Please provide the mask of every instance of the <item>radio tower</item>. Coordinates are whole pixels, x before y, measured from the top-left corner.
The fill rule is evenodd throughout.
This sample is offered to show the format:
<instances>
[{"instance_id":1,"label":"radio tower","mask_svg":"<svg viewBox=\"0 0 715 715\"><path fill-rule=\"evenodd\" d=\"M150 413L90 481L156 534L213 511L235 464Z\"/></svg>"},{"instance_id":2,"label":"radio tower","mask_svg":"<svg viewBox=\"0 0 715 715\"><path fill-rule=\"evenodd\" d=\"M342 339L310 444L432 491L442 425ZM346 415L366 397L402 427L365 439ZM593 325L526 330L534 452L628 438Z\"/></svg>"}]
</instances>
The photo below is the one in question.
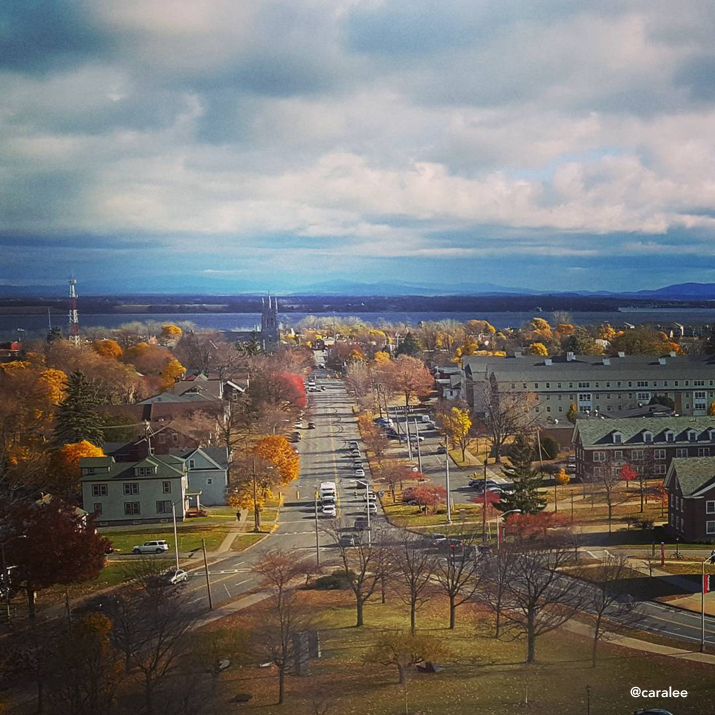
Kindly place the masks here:
<instances>
[{"instance_id":1,"label":"radio tower","mask_svg":"<svg viewBox=\"0 0 715 715\"><path fill-rule=\"evenodd\" d=\"M78 348L80 344L79 325L77 304L76 283L76 279L72 276L69 282L69 341Z\"/></svg>"}]
</instances>

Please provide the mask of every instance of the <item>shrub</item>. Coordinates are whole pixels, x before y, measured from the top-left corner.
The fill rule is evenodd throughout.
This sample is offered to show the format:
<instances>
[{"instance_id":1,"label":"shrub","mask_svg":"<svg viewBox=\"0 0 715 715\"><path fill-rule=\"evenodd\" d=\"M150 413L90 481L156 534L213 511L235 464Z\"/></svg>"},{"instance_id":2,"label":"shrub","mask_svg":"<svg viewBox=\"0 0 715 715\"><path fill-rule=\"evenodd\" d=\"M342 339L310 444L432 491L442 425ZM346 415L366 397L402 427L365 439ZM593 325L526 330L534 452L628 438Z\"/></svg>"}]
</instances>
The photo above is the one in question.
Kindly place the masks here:
<instances>
[{"instance_id":1,"label":"shrub","mask_svg":"<svg viewBox=\"0 0 715 715\"><path fill-rule=\"evenodd\" d=\"M340 590L346 588L348 585L348 580L345 572L341 570L337 570L331 574L319 577L313 583L313 588L317 590Z\"/></svg>"},{"instance_id":2,"label":"shrub","mask_svg":"<svg viewBox=\"0 0 715 715\"><path fill-rule=\"evenodd\" d=\"M547 435L541 438L541 448L542 458L550 460L556 459L558 457L560 450L560 446L556 439Z\"/></svg>"}]
</instances>

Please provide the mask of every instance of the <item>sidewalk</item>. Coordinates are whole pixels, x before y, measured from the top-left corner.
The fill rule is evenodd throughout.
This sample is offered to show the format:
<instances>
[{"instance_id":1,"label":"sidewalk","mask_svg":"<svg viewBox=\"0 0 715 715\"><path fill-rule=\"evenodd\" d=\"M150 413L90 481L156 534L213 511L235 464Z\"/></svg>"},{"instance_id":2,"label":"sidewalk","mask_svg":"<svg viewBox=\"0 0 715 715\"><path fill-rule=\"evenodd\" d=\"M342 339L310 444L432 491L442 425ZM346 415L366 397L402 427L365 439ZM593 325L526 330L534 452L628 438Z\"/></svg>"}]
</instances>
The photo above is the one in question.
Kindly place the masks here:
<instances>
[{"instance_id":1,"label":"sidewalk","mask_svg":"<svg viewBox=\"0 0 715 715\"><path fill-rule=\"evenodd\" d=\"M248 514L248 509L240 509L240 517L236 519L230 530L212 556L217 556L230 551L233 543L240 533L241 534L247 520Z\"/></svg>"},{"instance_id":2,"label":"sidewalk","mask_svg":"<svg viewBox=\"0 0 715 715\"><path fill-rule=\"evenodd\" d=\"M678 658L684 660L692 661L715 666L715 655L658 644L618 634L609 634L608 643L657 656L662 656ZM593 638L593 629L586 624L573 621L568 621L562 628L578 635Z\"/></svg>"}]
</instances>

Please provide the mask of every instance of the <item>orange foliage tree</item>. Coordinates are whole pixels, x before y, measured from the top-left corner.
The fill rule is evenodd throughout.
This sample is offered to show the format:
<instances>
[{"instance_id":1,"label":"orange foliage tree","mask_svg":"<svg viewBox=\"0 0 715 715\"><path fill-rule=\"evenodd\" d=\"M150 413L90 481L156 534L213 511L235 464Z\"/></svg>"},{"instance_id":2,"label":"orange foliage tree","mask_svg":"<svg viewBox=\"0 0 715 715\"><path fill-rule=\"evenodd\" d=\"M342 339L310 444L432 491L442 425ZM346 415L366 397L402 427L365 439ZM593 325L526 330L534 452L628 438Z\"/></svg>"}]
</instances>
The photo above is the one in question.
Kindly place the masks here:
<instances>
[{"instance_id":1,"label":"orange foliage tree","mask_svg":"<svg viewBox=\"0 0 715 715\"><path fill-rule=\"evenodd\" d=\"M161 374L161 384L162 390L167 390L174 384L185 371L186 369L177 359L173 358L163 367Z\"/></svg>"},{"instance_id":2,"label":"orange foliage tree","mask_svg":"<svg viewBox=\"0 0 715 715\"><path fill-rule=\"evenodd\" d=\"M286 485L298 478L300 470L300 462L298 456L284 435L268 435L258 440L254 447L253 451L256 456L266 461L278 471L281 483Z\"/></svg>"},{"instance_id":3,"label":"orange foliage tree","mask_svg":"<svg viewBox=\"0 0 715 715\"><path fill-rule=\"evenodd\" d=\"M53 486L53 493L62 496L73 496L79 491L80 467L80 459L88 457L102 457L106 456L101 448L86 440L75 443L66 444L54 452L52 458Z\"/></svg>"},{"instance_id":4,"label":"orange foliage tree","mask_svg":"<svg viewBox=\"0 0 715 715\"><path fill-rule=\"evenodd\" d=\"M422 361L410 356L402 355L396 360L391 362L383 367L382 371L389 386L396 392L401 392L405 397L405 403L408 407L412 396L423 396L428 394L433 387L434 383L433 377Z\"/></svg>"},{"instance_id":5,"label":"orange foliage tree","mask_svg":"<svg viewBox=\"0 0 715 715\"><path fill-rule=\"evenodd\" d=\"M101 356L117 359L123 355L123 351L120 345L116 341L109 339L104 339L93 342L92 347L94 351Z\"/></svg>"}]
</instances>

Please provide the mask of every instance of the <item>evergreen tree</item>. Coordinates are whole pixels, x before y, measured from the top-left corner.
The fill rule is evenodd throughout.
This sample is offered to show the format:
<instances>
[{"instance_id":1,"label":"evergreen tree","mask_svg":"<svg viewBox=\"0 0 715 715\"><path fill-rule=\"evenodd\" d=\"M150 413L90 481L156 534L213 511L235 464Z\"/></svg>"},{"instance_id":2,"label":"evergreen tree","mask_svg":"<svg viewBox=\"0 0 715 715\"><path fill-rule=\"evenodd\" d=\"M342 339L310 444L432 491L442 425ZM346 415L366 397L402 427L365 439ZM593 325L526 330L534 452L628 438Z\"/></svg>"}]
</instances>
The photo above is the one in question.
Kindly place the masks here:
<instances>
[{"instance_id":1,"label":"evergreen tree","mask_svg":"<svg viewBox=\"0 0 715 715\"><path fill-rule=\"evenodd\" d=\"M542 476L538 470L532 469L532 457L534 453L534 447L526 435L519 433L512 444L509 456L509 464L502 467L502 471L506 478L514 484L512 493L504 493L495 507L503 512L514 510L519 510L522 514L533 515L543 510L546 504L546 498L541 496L539 490L542 486Z\"/></svg>"},{"instance_id":2,"label":"evergreen tree","mask_svg":"<svg viewBox=\"0 0 715 715\"><path fill-rule=\"evenodd\" d=\"M411 332L408 332L403 340L399 345L395 352L395 356L406 355L414 357L420 352L420 345Z\"/></svg>"},{"instance_id":3,"label":"evergreen tree","mask_svg":"<svg viewBox=\"0 0 715 715\"><path fill-rule=\"evenodd\" d=\"M46 337L46 341L48 344L52 344L62 339L62 332L60 327L57 326L50 328L48 332Z\"/></svg>"},{"instance_id":4,"label":"evergreen tree","mask_svg":"<svg viewBox=\"0 0 715 715\"><path fill-rule=\"evenodd\" d=\"M68 377L65 400L59 405L54 434L54 441L57 447L78 442L85 440L99 446L104 442L104 436L101 418L94 408L98 405L97 392L81 371L75 371Z\"/></svg>"}]
</instances>

